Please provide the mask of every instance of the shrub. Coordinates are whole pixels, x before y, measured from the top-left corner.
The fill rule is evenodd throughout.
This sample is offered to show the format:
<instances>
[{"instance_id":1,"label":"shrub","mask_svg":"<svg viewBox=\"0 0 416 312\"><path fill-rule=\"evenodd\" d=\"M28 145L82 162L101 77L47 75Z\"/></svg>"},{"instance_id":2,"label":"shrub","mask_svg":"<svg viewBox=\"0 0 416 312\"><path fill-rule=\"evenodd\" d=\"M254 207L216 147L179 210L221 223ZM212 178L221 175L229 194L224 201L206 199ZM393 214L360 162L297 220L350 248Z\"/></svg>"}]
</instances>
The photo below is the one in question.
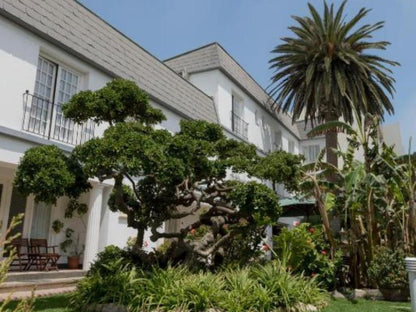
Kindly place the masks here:
<instances>
[{"instance_id":1,"label":"shrub","mask_svg":"<svg viewBox=\"0 0 416 312\"><path fill-rule=\"evenodd\" d=\"M392 250L385 247L377 249L374 259L370 265L368 271L368 275L372 283L376 283L379 288L390 289L408 289L408 282L406 270L405 260L405 254L401 249L396 250Z\"/></svg>"},{"instance_id":2,"label":"shrub","mask_svg":"<svg viewBox=\"0 0 416 312\"><path fill-rule=\"evenodd\" d=\"M123 259L119 258L104 264L105 263L100 264L100 268L96 267L95 271L89 273L87 277L80 281L77 286L77 291L71 296L71 303L74 311L88 311L93 305L100 304L112 303L126 306L134 297L136 293L140 292L140 276L135 268L128 265L123 264Z\"/></svg>"},{"instance_id":3,"label":"shrub","mask_svg":"<svg viewBox=\"0 0 416 312\"><path fill-rule=\"evenodd\" d=\"M182 266L162 268L154 268L150 271L145 271L122 265L120 259L110 264L105 264L106 274L100 274L101 270L97 270L82 281L72 299L74 310L79 311L85 311L96 304L113 303L126 306L131 311L139 312L152 311L166 312L171 311L205 311L211 308L226 312L261 311L275 311L282 309L298 312L304 311L307 304L311 304L319 308L325 305L327 295L317 285L316 280L293 275L277 260L263 266L249 267L242 269L228 269L218 273L205 272L193 273L187 268Z\"/></svg>"},{"instance_id":4,"label":"shrub","mask_svg":"<svg viewBox=\"0 0 416 312\"><path fill-rule=\"evenodd\" d=\"M330 260L329 246L325 240L321 228L317 227L310 227L306 222L292 229L283 228L281 234L275 238L274 250L280 259L284 258L288 267L295 273L301 273L306 276L315 277L320 284L327 289L331 289L335 287L337 273L341 266L341 254L337 253L334 260Z\"/></svg>"},{"instance_id":5,"label":"shrub","mask_svg":"<svg viewBox=\"0 0 416 312\"><path fill-rule=\"evenodd\" d=\"M325 306L327 298L326 292L322 290L318 287L315 279L307 278L300 274L296 275L292 274L280 261L273 261L263 266L258 265L251 270L251 273L254 279L256 279L260 286L268 290L268 297L273 303L274 308L281 307L294 310L302 310L300 304L306 305L311 304L320 307ZM264 309L264 311L268 311L268 309Z\"/></svg>"},{"instance_id":6,"label":"shrub","mask_svg":"<svg viewBox=\"0 0 416 312\"><path fill-rule=\"evenodd\" d=\"M111 274L113 272L107 270L112 270L115 268L111 265L117 262L121 266L126 266L129 262L127 258L127 252L120 248L114 245L106 246L102 252L98 253L97 258L91 266L88 274L91 275L98 274L103 275L107 273L107 272Z\"/></svg>"},{"instance_id":7,"label":"shrub","mask_svg":"<svg viewBox=\"0 0 416 312\"><path fill-rule=\"evenodd\" d=\"M20 236L21 234L11 235L12 230L16 228L21 222L23 218L23 213L13 217L8 228L6 230L4 236L0 237L0 256L4 256L5 252L9 255L0 261L0 285L7 280L7 274L11 264L15 260L16 256L16 250L9 245L12 241ZM5 299L4 301L0 303L0 312L29 312L33 310L34 301L33 292L31 298L21 301L12 307L10 305L10 297Z\"/></svg>"}]
</instances>

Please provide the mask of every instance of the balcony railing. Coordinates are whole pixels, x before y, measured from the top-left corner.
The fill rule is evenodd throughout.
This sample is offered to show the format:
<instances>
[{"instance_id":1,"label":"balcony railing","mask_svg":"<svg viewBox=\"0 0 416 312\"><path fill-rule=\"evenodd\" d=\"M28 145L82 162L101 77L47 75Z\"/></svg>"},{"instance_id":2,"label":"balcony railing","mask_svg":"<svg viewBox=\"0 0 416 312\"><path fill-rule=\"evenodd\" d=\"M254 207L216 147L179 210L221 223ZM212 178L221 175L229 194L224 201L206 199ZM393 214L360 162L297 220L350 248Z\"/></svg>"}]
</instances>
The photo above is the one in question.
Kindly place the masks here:
<instances>
[{"instance_id":1,"label":"balcony railing","mask_svg":"<svg viewBox=\"0 0 416 312\"><path fill-rule=\"evenodd\" d=\"M232 116L232 131L236 134L244 138L244 139L248 139L248 123L245 121L243 119L233 112L231 112Z\"/></svg>"},{"instance_id":2,"label":"balcony railing","mask_svg":"<svg viewBox=\"0 0 416 312\"><path fill-rule=\"evenodd\" d=\"M82 124L77 124L70 120L65 118L62 111L62 105L53 103L48 100L38 96L30 94L27 90L23 95L24 112L22 126L23 130L40 136L49 140L54 140L72 145L78 145L94 137L95 123L90 120Z\"/></svg>"}]
</instances>

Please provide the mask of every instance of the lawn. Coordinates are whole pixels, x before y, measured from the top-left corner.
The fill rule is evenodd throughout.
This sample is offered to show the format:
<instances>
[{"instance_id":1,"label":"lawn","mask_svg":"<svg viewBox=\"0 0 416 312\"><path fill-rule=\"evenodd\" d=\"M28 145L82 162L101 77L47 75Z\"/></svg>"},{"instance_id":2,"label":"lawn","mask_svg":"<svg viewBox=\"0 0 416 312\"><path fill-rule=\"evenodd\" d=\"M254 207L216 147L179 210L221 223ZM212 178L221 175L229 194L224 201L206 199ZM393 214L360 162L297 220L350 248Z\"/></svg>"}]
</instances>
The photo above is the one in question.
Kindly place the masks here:
<instances>
[{"instance_id":1,"label":"lawn","mask_svg":"<svg viewBox=\"0 0 416 312\"><path fill-rule=\"evenodd\" d=\"M354 302L340 299L333 299L328 307L321 312L363 312L361 311L370 312L403 312L410 311L410 303L399 303L380 301L359 300ZM69 300L68 294L50 297L37 299L35 303L35 307L34 311L51 312L68 312Z\"/></svg>"},{"instance_id":2,"label":"lawn","mask_svg":"<svg viewBox=\"0 0 416 312\"><path fill-rule=\"evenodd\" d=\"M410 307L410 303L403 303L380 301L373 301L365 300L351 301L340 299L333 299L328 307L321 312L363 312L361 311L370 312L398 312L411 311Z\"/></svg>"},{"instance_id":3,"label":"lawn","mask_svg":"<svg viewBox=\"0 0 416 312\"><path fill-rule=\"evenodd\" d=\"M70 310L66 308L70 306L69 300L69 296L67 295L57 295L59 296L45 297L41 298L37 298L35 302L34 311L51 312L69 312ZM17 304L15 303L11 303L10 306L13 307Z\"/></svg>"}]
</instances>

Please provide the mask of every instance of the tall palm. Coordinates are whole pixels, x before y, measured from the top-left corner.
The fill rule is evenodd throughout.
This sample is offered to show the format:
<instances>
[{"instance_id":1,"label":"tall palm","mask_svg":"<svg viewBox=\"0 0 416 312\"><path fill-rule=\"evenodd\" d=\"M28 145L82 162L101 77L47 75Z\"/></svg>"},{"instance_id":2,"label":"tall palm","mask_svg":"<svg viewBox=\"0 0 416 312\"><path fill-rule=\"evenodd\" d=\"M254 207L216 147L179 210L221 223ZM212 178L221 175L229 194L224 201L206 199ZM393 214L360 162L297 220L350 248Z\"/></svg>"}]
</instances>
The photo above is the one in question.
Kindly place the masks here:
<instances>
[{"instance_id":1,"label":"tall palm","mask_svg":"<svg viewBox=\"0 0 416 312\"><path fill-rule=\"evenodd\" d=\"M346 2L344 1L335 13L333 4L329 7L325 2L323 16L309 3L310 17L293 17L298 24L289 28L295 36L283 38L283 44L277 46L272 52L278 55L269 61L274 72L272 79L270 94L275 101L274 108L279 111L292 113L293 121L300 119L304 114L305 122L325 122L337 120L342 116L347 123L353 123L353 105L360 114L370 113L383 119L384 112L393 113L393 106L390 99L394 92L392 72L389 66L395 66L400 64L371 54L371 50L384 50L391 43L384 41L371 41L373 32L383 27L384 22L360 26L356 25L367 15L370 10L363 8L351 19L347 21L344 15L344 9ZM327 161L337 167L337 157L333 149L337 148L337 132L328 132L326 136Z\"/></svg>"}]
</instances>

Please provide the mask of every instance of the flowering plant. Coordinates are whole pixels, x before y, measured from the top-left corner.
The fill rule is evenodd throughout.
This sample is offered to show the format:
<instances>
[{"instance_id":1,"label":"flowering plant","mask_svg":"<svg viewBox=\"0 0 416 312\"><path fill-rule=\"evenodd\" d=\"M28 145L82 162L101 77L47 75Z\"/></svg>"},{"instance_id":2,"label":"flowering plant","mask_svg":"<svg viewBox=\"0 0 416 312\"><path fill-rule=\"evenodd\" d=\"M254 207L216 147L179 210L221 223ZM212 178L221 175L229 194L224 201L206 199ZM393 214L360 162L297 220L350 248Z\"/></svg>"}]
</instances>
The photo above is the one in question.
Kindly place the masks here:
<instances>
[{"instance_id":1,"label":"flowering plant","mask_svg":"<svg viewBox=\"0 0 416 312\"><path fill-rule=\"evenodd\" d=\"M308 223L303 223L290 230L285 227L280 234L274 238L275 254L282 259L288 259L287 265L292 268L293 273L302 273L307 276L315 278L325 287L329 289L335 287L336 275L337 271L341 264L341 254L337 254L334 260L330 260L329 246L325 239L322 229L318 226L313 228Z\"/></svg>"}]
</instances>

